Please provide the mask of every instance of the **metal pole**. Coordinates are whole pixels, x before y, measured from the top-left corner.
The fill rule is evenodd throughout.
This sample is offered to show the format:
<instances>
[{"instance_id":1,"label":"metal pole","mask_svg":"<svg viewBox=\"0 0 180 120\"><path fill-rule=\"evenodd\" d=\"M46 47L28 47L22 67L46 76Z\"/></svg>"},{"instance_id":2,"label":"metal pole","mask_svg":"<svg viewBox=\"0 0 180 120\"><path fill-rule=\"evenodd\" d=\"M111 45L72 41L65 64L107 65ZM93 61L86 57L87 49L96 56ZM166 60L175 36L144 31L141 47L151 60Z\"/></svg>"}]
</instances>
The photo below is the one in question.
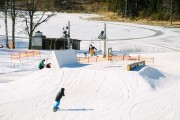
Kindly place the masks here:
<instances>
[{"instance_id":1,"label":"metal pole","mask_svg":"<svg viewBox=\"0 0 180 120\"><path fill-rule=\"evenodd\" d=\"M70 49L70 21L68 21L68 49Z\"/></svg>"},{"instance_id":2,"label":"metal pole","mask_svg":"<svg viewBox=\"0 0 180 120\"><path fill-rule=\"evenodd\" d=\"M106 22L104 25L104 37L103 35L104 41L104 53L103 57L106 57Z\"/></svg>"}]
</instances>

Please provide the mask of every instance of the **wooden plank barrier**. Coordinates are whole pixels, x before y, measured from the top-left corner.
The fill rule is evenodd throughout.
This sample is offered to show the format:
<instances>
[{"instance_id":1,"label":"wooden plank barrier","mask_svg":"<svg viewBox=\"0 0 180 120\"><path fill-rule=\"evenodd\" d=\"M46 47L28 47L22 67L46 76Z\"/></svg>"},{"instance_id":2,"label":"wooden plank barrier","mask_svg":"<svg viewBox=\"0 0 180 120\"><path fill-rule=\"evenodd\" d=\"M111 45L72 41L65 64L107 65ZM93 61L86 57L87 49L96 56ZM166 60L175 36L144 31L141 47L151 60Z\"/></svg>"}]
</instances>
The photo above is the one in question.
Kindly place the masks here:
<instances>
[{"instance_id":1,"label":"wooden plank barrier","mask_svg":"<svg viewBox=\"0 0 180 120\"><path fill-rule=\"evenodd\" d=\"M144 66L145 66L145 61L137 61L139 62L135 62L127 65L127 71L129 71L137 67Z\"/></svg>"}]
</instances>

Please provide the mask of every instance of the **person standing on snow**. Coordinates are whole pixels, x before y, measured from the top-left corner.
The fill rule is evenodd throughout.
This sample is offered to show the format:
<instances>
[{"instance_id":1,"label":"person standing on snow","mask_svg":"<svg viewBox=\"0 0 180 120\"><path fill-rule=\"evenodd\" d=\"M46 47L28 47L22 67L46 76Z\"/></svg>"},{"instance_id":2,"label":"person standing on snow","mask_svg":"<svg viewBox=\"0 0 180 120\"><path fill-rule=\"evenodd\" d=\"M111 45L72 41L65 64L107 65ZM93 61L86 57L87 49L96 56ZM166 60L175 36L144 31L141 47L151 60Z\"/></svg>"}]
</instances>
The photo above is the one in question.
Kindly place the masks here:
<instances>
[{"instance_id":1,"label":"person standing on snow","mask_svg":"<svg viewBox=\"0 0 180 120\"><path fill-rule=\"evenodd\" d=\"M89 54L92 48L92 44L90 44L89 47Z\"/></svg>"},{"instance_id":2,"label":"person standing on snow","mask_svg":"<svg viewBox=\"0 0 180 120\"><path fill-rule=\"evenodd\" d=\"M44 68L45 66L45 62L44 64L45 60L44 58L39 64L38 66L40 70Z\"/></svg>"},{"instance_id":3,"label":"person standing on snow","mask_svg":"<svg viewBox=\"0 0 180 120\"><path fill-rule=\"evenodd\" d=\"M95 55L95 50L97 50L94 46L93 47L91 43L89 47L89 52L91 55L91 56Z\"/></svg>"},{"instance_id":4,"label":"person standing on snow","mask_svg":"<svg viewBox=\"0 0 180 120\"><path fill-rule=\"evenodd\" d=\"M56 102L55 106L53 108L54 111L57 111L59 109L60 101L63 95L64 96L65 96L64 92L65 90L66 89L62 88L61 89L56 96L55 100Z\"/></svg>"}]
</instances>

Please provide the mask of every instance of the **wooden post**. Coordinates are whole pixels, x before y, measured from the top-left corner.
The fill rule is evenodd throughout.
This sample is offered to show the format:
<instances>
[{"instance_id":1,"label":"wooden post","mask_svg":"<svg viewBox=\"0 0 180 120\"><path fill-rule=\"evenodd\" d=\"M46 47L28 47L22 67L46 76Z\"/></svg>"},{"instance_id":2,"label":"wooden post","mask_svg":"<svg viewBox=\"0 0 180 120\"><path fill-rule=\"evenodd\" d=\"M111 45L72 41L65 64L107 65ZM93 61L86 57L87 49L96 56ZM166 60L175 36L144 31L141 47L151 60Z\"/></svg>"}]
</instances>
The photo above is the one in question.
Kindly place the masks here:
<instances>
[{"instance_id":1,"label":"wooden post","mask_svg":"<svg viewBox=\"0 0 180 120\"><path fill-rule=\"evenodd\" d=\"M34 49L33 51L33 59L34 57Z\"/></svg>"},{"instance_id":2,"label":"wooden post","mask_svg":"<svg viewBox=\"0 0 180 120\"><path fill-rule=\"evenodd\" d=\"M26 56L28 60L28 52L26 50L25 54L26 52Z\"/></svg>"}]
</instances>

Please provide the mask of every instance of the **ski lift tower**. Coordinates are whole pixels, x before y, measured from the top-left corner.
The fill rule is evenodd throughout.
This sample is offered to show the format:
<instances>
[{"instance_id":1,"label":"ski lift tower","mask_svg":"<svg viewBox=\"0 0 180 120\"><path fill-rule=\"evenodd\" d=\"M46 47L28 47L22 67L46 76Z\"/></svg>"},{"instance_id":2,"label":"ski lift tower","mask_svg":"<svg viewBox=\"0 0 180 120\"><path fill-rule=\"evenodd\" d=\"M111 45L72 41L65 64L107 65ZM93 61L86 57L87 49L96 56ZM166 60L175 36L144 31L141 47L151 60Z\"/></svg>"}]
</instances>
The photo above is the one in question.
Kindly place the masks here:
<instances>
[{"instance_id":1,"label":"ski lift tower","mask_svg":"<svg viewBox=\"0 0 180 120\"><path fill-rule=\"evenodd\" d=\"M106 51L107 45L106 40L107 42L106 31L106 22L104 25L104 31L101 31L100 36L99 34L98 38L104 40L104 48L103 57L105 58L107 54Z\"/></svg>"}]
</instances>

